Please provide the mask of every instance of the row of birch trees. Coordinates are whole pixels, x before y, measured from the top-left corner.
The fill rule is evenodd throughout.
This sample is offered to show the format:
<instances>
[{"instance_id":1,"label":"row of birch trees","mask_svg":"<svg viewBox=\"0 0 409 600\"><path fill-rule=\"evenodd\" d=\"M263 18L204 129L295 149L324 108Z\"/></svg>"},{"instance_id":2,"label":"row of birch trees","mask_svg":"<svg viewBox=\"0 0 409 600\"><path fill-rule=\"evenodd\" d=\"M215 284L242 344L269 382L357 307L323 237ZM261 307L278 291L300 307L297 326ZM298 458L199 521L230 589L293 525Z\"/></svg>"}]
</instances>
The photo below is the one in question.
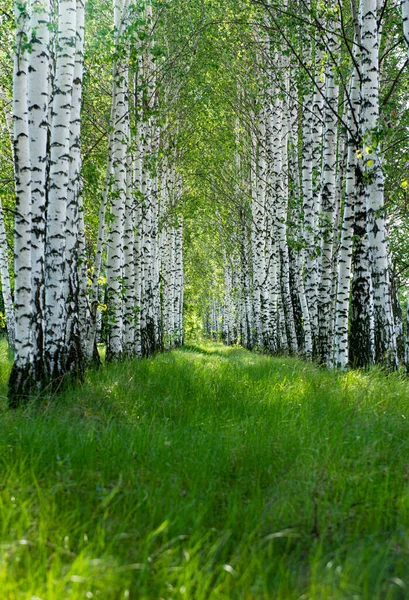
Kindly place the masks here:
<instances>
[{"instance_id":1,"label":"row of birch trees","mask_svg":"<svg viewBox=\"0 0 409 600\"><path fill-rule=\"evenodd\" d=\"M274 353L297 354L331 367L386 365L393 370L409 359L409 344L404 316L407 268L401 248L405 249L407 176L409 2L370 0L284 0L165 1L153 0L97 0L86 5L85 0L8 0L0 17L6 43L0 49L1 160L0 175L7 191L12 179L16 192L0 194L0 272L3 304L10 344L16 353L8 393L13 407L32 394L56 390L67 377L81 377L86 364L99 362L97 341L105 342L107 360L148 356L184 343L183 305L202 316L203 326L213 337ZM9 263L10 222L14 225L14 266ZM14 69L8 58L13 47Z\"/></svg>"},{"instance_id":2,"label":"row of birch trees","mask_svg":"<svg viewBox=\"0 0 409 600\"><path fill-rule=\"evenodd\" d=\"M14 228L14 282L11 290L6 233L0 212L0 271L9 338L15 357L9 385L9 405L17 406L31 395L56 390L67 377L82 377L85 364L100 362L97 347L98 323L104 322L107 360L149 356L159 350L183 343L183 219L179 211L183 190L183 180L176 168L176 153L170 144L174 127L167 123L165 101L168 86L162 72L167 56L155 52L156 22L152 2L133 3L123 0L113 3L112 75L105 81L111 88L111 109L106 135L106 172L101 189L95 248L90 252L87 211L90 202L84 203L84 188L87 184L82 175L82 116L85 45L85 0L31 0L14 3L15 47L12 98L2 89L4 111L12 144L16 197Z\"/></svg>"},{"instance_id":3,"label":"row of birch trees","mask_svg":"<svg viewBox=\"0 0 409 600\"><path fill-rule=\"evenodd\" d=\"M237 68L236 89L232 89L231 138L235 138L235 182L224 187L223 194L231 196L229 214L220 233L221 246L229 245L230 253L221 252L225 286L223 297L208 295L204 311L204 327L212 336L221 336L226 343L240 343L274 353L300 354L330 367L367 366L378 362L394 369L408 360L408 341L405 358L404 323L394 275L394 261L388 241L390 226L387 209L392 203L390 190L385 191L385 171L389 173L397 161L385 166L384 146L405 145L406 133L408 62L408 2L385 3L376 0L318 3L307 0L300 2L256 2L247 41L254 49L252 61L254 75L249 86L248 74ZM397 144L388 128L399 126L398 115L403 121L401 137ZM406 187L406 176L403 172L396 185ZM237 225L231 229L232 217Z\"/></svg>"}]
</instances>

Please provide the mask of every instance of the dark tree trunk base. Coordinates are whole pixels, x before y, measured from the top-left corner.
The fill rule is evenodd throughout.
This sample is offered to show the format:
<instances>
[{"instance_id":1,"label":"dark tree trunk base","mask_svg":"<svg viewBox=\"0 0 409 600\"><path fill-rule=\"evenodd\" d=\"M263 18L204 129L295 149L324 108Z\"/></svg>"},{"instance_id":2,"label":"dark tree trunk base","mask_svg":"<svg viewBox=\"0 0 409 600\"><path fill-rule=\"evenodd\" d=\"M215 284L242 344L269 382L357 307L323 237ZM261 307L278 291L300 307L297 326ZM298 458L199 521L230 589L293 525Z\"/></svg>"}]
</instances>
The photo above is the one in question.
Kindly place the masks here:
<instances>
[{"instance_id":1,"label":"dark tree trunk base","mask_svg":"<svg viewBox=\"0 0 409 600\"><path fill-rule=\"evenodd\" d=\"M23 367L17 366L16 362L14 362L8 384L8 406L12 409L16 409L26 404L37 390L33 380L31 363Z\"/></svg>"},{"instance_id":2,"label":"dark tree trunk base","mask_svg":"<svg viewBox=\"0 0 409 600\"><path fill-rule=\"evenodd\" d=\"M63 361L60 356L52 364L50 360L47 365L54 364L53 371L49 368L47 373L46 366L47 360L37 359L33 362L21 367L14 362L9 380L8 391L8 403L10 408L14 409L24 405L32 398L37 398L43 395L53 395L60 391L69 382L83 379L85 366L80 345L76 344L71 346L70 351L63 356Z\"/></svg>"}]
</instances>

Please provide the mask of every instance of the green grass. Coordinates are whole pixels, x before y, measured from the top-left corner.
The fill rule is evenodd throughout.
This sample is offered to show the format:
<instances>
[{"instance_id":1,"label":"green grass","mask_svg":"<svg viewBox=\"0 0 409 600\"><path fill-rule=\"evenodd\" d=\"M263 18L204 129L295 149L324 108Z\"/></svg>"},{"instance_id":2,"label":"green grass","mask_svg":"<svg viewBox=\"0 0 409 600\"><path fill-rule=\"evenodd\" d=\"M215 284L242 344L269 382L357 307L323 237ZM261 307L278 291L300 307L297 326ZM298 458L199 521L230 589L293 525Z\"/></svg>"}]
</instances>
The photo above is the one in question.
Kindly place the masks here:
<instances>
[{"instance_id":1,"label":"green grass","mask_svg":"<svg viewBox=\"0 0 409 600\"><path fill-rule=\"evenodd\" d=\"M378 372L329 373L295 359L270 358L206 342L151 359L106 366L98 372L88 372L85 383L66 391L49 403L15 412L7 411L5 396L9 366L6 347L1 347L0 493L0 600L158 599L409 599L409 382Z\"/></svg>"}]
</instances>

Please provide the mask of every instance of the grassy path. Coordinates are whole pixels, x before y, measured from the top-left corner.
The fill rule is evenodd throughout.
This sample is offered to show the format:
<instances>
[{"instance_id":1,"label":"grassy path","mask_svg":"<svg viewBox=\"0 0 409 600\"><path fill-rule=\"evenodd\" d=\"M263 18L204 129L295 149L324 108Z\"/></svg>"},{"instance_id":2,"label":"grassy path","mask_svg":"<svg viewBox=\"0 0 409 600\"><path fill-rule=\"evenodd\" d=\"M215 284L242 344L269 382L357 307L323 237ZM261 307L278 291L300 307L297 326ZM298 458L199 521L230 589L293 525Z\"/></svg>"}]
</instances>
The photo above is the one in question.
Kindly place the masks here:
<instances>
[{"instance_id":1,"label":"grassy path","mask_svg":"<svg viewBox=\"0 0 409 600\"><path fill-rule=\"evenodd\" d=\"M389 599L409 599L409 384L396 376L328 373L294 359L274 359L206 343L149 360L108 366L89 374L83 386L65 392L54 403L12 414L1 404L0 453L0 600L167 599ZM4 361L0 366L1 392L4 396L9 365Z\"/></svg>"}]
</instances>

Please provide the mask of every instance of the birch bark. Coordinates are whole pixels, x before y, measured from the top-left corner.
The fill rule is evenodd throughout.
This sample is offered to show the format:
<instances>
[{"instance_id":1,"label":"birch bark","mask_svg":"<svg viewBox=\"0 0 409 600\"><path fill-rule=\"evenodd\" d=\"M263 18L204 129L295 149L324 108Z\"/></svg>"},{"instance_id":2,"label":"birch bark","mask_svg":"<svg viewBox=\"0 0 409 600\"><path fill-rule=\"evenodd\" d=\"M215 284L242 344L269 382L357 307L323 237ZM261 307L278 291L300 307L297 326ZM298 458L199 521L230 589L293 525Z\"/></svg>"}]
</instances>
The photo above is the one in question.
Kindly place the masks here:
<instances>
[{"instance_id":1,"label":"birch bark","mask_svg":"<svg viewBox=\"0 0 409 600\"><path fill-rule=\"evenodd\" d=\"M7 237L5 228L3 210L1 200L0 201L0 266L1 288L5 312L8 343L13 352L15 349L15 315L10 280Z\"/></svg>"},{"instance_id":2,"label":"birch bark","mask_svg":"<svg viewBox=\"0 0 409 600\"><path fill-rule=\"evenodd\" d=\"M3 299L5 311L8 341L10 348L15 352L15 313L10 280L9 259L8 246L4 218L4 214L1 199L0 201L0 273ZM14 142L13 115L12 111L8 107L8 99L0 87L0 98L4 101L5 105L4 112L7 130L11 144L13 160L14 161L13 140Z\"/></svg>"},{"instance_id":3,"label":"birch bark","mask_svg":"<svg viewBox=\"0 0 409 600\"><path fill-rule=\"evenodd\" d=\"M44 378L44 361L45 303L45 236L47 181L47 166L48 142L50 122L49 115L50 99L50 46L53 41L50 31L50 18L51 6L49 0L44 2L33 0L31 4L31 57L28 81L28 92L30 99L29 118L30 151L32 167L32 221L31 244L33 311L32 333L33 347L33 366L35 379L39 381Z\"/></svg>"},{"instance_id":4,"label":"birch bark","mask_svg":"<svg viewBox=\"0 0 409 600\"><path fill-rule=\"evenodd\" d=\"M360 11L361 59L362 68L360 128L364 166L365 188L367 215L367 227L373 289L375 334L375 361L387 363L391 368L397 368L398 362L396 340L391 298L386 230L386 221L384 203L384 182L379 135L379 46L377 16L377 0L361 0Z\"/></svg>"},{"instance_id":5,"label":"birch bark","mask_svg":"<svg viewBox=\"0 0 409 600\"><path fill-rule=\"evenodd\" d=\"M44 353L45 367L48 379L58 385L65 372L65 330L66 314L65 291L67 284L66 251L67 201L67 190L69 182L71 116L73 92L76 45L76 0L66 0L59 3L58 28L58 40L56 62L56 72L53 93L53 100L50 142L50 168L49 172L46 235L45 270L45 304L46 320Z\"/></svg>"},{"instance_id":6,"label":"birch bark","mask_svg":"<svg viewBox=\"0 0 409 600\"><path fill-rule=\"evenodd\" d=\"M354 227L354 213L356 201L356 193L357 183L356 179L357 157L356 141L358 137L358 131L356 126L359 104L358 74L354 68L352 78L350 96L350 105L347 123L348 124L346 182L339 257L335 314L334 343L334 366L343 369L347 369L349 357L349 317L350 303L352 255Z\"/></svg>"},{"instance_id":7,"label":"birch bark","mask_svg":"<svg viewBox=\"0 0 409 600\"><path fill-rule=\"evenodd\" d=\"M31 392L33 383L32 360L32 342L31 329L33 313L31 278L31 228L32 214L31 191L31 167L29 142L28 111L28 99L27 95L29 62L27 46L29 26L29 16L27 3L23 4L15 2L14 11L16 24L15 51L13 83L14 158L15 164L16 206L15 229L14 264L15 282L15 314L16 319L15 336L15 358L9 382L9 403L11 407L17 407L21 401L27 398Z\"/></svg>"},{"instance_id":8,"label":"birch bark","mask_svg":"<svg viewBox=\"0 0 409 600\"><path fill-rule=\"evenodd\" d=\"M332 267L333 234L335 222L335 214L336 208L335 204L336 162L337 119L336 117L338 101L338 86L335 81L334 67L327 61L325 76L325 126L323 154L321 194L321 200L323 227L323 237L318 305L318 338L317 342L318 358L322 364L326 364L330 361L332 347L331 332L331 309ZM331 32L331 47L336 52L336 45L333 28Z\"/></svg>"},{"instance_id":9,"label":"birch bark","mask_svg":"<svg viewBox=\"0 0 409 600\"><path fill-rule=\"evenodd\" d=\"M70 121L70 160L67 192L66 237L65 256L67 275L64 296L66 308L65 353L65 370L80 377L83 375L84 368L83 355L83 345L80 332L80 309L79 252L80 216L79 212L81 189L80 173L81 169L81 141L80 137L81 129L82 86L84 62L85 5L84 0L76 0L76 38L74 76L72 95L72 105Z\"/></svg>"},{"instance_id":10,"label":"birch bark","mask_svg":"<svg viewBox=\"0 0 409 600\"><path fill-rule=\"evenodd\" d=\"M125 2L114 3L115 42L117 55L114 66L113 107L112 176L110 226L107 243L107 298L108 320L107 351L107 360L117 360L121 358L123 351L123 270L124 265L123 246L124 214L126 199L128 131L128 70L126 62L127 51L121 46L122 34L126 19L125 10Z\"/></svg>"},{"instance_id":11,"label":"birch bark","mask_svg":"<svg viewBox=\"0 0 409 600\"><path fill-rule=\"evenodd\" d=\"M401 7L403 26L403 31L405 43L407 48L408 55L409 57L409 0L401 0Z\"/></svg>"}]
</instances>

